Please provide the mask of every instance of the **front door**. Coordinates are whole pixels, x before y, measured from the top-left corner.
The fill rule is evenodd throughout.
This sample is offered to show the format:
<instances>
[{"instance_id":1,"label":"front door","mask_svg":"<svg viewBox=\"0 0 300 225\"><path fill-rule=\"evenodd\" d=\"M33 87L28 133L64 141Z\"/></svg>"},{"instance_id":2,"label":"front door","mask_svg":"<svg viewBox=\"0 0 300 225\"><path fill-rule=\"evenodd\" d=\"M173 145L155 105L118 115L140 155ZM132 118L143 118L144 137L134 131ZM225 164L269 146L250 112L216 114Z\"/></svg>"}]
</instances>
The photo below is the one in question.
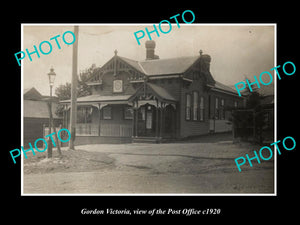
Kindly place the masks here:
<instances>
[{"instance_id":1,"label":"front door","mask_svg":"<svg viewBox=\"0 0 300 225\"><path fill-rule=\"evenodd\" d=\"M150 137L154 137L155 135L155 130L156 122L155 124L156 115L155 110L157 109L153 106L148 104L145 105L140 107L138 111L138 132L138 136L143 137L141 136Z\"/></svg>"},{"instance_id":2,"label":"front door","mask_svg":"<svg viewBox=\"0 0 300 225\"><path fill-rule=\"evenodd\" d=\"M171 138L175 137L176 132L175 128L176 124L176 110L172 107L174 106L168 105L165 109L165 118L164 127L165 125L164 137L168 137Z\"/></svg>"}]
</instances>

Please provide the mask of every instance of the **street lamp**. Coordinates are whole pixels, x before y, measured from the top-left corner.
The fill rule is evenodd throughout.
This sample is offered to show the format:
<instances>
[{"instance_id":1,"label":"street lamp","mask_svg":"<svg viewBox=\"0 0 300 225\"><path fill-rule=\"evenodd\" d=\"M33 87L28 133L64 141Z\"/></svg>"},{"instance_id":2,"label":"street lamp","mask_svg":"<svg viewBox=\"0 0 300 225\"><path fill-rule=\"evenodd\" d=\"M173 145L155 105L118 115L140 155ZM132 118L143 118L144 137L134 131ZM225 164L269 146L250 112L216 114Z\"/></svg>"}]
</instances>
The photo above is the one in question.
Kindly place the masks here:
<instances>
[{"instance_id":1,"label":"street lamp","mask_svg":"<svg viewBox=\"0 0 300 225\"><path fill-rule=\"evenodd\" d=\"M52 89L54 82L56 74L54 71L53 67L52 66L49 73L48 73L50 89L50 93L49 110L49 134L51 134L52 118ZM47 156L48 158L52 158L52 143L49 135L48 145Z\"/></svg>"}]
</instances>

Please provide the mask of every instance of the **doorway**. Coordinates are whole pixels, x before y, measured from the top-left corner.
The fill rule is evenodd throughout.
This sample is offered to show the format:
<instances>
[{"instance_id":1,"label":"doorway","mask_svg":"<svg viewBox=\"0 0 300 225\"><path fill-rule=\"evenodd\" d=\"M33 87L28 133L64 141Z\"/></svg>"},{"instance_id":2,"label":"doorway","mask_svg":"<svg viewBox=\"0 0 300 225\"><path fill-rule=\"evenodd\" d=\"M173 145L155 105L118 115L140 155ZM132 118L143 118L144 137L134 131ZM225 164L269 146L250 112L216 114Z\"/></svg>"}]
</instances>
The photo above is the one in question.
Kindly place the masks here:
<instances>
[{"instance_id":1,"label":"doorway","mask_svg":"<svg viewBox=\"0 0 300 225\"><path fill-rule=\"evenodd\" d=\"M149 104L148 104L141 106L138 110L138 120L137 133L139 137L154 137L156 133L156 107Z\"/></svg>"}]
</instances>

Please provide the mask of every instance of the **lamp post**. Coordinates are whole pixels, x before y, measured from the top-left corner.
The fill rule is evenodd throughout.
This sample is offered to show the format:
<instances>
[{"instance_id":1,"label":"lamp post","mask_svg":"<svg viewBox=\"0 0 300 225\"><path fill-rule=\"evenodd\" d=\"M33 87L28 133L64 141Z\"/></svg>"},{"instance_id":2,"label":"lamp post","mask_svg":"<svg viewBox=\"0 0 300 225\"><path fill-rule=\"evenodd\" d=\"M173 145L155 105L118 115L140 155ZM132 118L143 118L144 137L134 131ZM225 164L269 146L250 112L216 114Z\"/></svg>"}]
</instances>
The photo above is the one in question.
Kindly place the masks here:
<instances>
[{"instance_id":1,"label":"lamp post","mask_svg":"<svg viewBox=\"0 0 300 225\"><path fill-rule=\"evenodd\" d=\"M50 72L48 73L50 89L50 97L49 106L50 104L49 111L49 134L51 134L52 118L52 89L54 82L56 74L54 71L53 66L50 70ZM48 145L47 156L48 158L52 158L52 143L50 138L49 136Z\"/></svg>"}]
</instances>

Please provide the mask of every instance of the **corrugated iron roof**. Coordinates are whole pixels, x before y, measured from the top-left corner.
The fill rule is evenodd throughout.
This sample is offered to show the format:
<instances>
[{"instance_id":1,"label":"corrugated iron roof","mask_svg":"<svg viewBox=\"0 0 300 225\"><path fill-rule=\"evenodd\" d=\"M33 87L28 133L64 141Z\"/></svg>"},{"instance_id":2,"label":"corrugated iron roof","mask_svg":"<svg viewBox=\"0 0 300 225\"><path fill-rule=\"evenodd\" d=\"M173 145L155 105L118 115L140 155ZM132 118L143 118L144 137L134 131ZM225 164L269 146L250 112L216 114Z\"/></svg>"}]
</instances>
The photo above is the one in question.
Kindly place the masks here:
<instances>
[{"instance_id":1,"label":"corrugated iron roof","mask_svg":"<svg viewBox=\"0 0 300 225\"><path fill-rule=\"evenodd\" d=\"M236 94L237 94L237 91L234 89L228 86L217 81L215 81L215 83L214 88L215 88L229 92Z\"/></svg>"},{"instance_id":2,"label":"corrugated iron roof","mask_svg":"<svg viewBox=\"0 0 300 225\"><path fill-rule=\"evenodd\" d=\"M141 61L139 63L143 69L146 73L146 75L153 76L158 75L175 74L179 74L185 72L198 58L199 60L199 56L189 56L187 57L181 57L165 59L157 59Z\"/></svg>"},{"instance_id":3,"label":"corrugated iron roof","mask_svg":"<svg viewBox=\"0 0 300 225\"><path fill-rule=\"evenodd\" d=\"M142 73L149 76L161 75L174 74L179 74L185 72L198 58L199 60L199 56L192 56L182 57L163 59L158 59L139 61L132 60L127 58L118 56L120 58L133 67Z\"/></svg>"}]
</instances>

